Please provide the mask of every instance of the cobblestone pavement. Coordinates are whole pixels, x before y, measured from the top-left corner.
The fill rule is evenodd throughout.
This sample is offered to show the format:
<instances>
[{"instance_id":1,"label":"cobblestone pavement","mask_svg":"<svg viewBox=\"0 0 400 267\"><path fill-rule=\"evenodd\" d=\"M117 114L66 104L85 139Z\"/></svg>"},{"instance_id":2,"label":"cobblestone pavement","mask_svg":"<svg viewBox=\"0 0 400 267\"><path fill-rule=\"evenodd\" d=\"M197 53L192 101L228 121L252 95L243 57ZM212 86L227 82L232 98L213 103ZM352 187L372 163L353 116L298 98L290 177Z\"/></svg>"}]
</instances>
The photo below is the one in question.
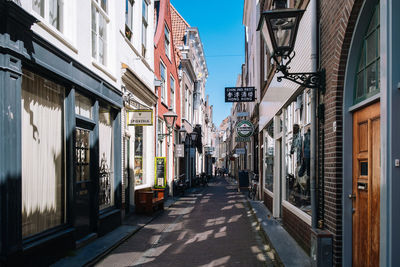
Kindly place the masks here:
<instances>
[{"instance_id":1,"label":"cobblestone pavement","mask_svg":"<svg viewBox=\"0 0 400 267\"><path fill-rule=\"evenodd\" d=\"M113 251L96 266L100 266L214 266L274 266L278 265L274 252L266 243L258 230L254 217L248 206L246 199L243 195L237 192L237 187L230 185L222 178L218 178L200 193L187 195L181 198L161 215Z\"/></svg>"}]
</instances>

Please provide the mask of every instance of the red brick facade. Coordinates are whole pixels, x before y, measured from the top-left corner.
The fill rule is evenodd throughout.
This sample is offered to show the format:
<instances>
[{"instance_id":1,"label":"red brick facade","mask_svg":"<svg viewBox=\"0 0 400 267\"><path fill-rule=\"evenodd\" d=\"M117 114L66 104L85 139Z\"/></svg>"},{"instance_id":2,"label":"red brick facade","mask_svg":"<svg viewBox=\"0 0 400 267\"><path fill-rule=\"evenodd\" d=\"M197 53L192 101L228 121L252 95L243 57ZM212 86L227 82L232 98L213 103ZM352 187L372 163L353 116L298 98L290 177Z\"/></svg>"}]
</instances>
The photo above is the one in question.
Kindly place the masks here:
<instances>
[{"instance_id":1,"label":"red brick facade","mask_svg":"<svg viewBox=\"0 0 400 267\"><path fill-rule=\"evenodd\" d=\"M282 218L283 226L287 231L298 243L308 254L310 253L311 241L311 229L310 225L309 225L283 206L282 207Z\"/></svg>"},{"instance_id":2,"label":"red brick facade","mask_svg":"<svg viewBox=\"0 0 400 267\"><path fill-rule=\"evenodd\" d=\"M155 25L156 29L154 40L155 47L154 52L154 68L156 77L161 80L160 67L160 63L162 62L166 68L167 92L165 103L161 101L161 87L157 87L158 103L158 109L157 111L159 119L163 120L163 114L167 112L171 104L171 81L170 77L172 76L175 81L175 111L178 116L176 123L176 127L179 128L181 124L180 85L178 73L178 67L176 64L174 49L174 43L173 38L171 18L170 1L168 0L161 0L159 4L158 15L155 9L155 16L158 17L157 24ZM167 27L170 33L170 57L167 56L165 51L165 26ZM168 146L165 141L163 145ZM156 134L155 140L157 140L157 132Z\"/></svg>"},{"instance_id":3,"label":"red brick facade","mask_svg":"<svg viewBox=\"0 0 400 267\"><path fill-rule=\"evenodd\" d=\"M324 132L324 150L323 154L324 158L324 197L325 201L324 210L324 221L326 229L333 233L333 247L334 265L340 266L342 262L342 185L343 179L342 164L342 153L343 149L342 145L343 101L343 92L345 75L348 53L355 24L363 1L361 0L340 0L336 1L326 0L321 0L320 5L320 34L321 68L326 68L326 93L320 96L320 102L325 104L325 110L324 114L325 120L323 128ZM336 121L336 130L335 132L333 126Z\"/></svg>"}]
</instances>

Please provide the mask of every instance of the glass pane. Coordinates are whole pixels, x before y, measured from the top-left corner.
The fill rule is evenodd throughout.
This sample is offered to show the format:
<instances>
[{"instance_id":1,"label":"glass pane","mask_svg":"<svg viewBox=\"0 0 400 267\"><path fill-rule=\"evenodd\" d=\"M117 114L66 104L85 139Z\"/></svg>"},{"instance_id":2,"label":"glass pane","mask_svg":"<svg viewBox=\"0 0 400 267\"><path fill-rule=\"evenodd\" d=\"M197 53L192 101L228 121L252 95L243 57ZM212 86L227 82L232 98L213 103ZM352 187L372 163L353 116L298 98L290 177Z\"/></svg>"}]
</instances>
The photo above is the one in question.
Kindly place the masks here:
<instances>
[{"instance_id":1,"label":"glass pane","mask_svg":"<svg viewBox=\"0 0 400 267\"><path fill-rule=\"evenodd\" d=\"M280 18L278 19L271 19L272 28L274 32L276 42L278 47L285 46L289 46L292 32L295 24L293 23L297 20L294 18L286 18L284 19Z\"/></svg>"},{"instance_id":2,"label":"glass pane","mask_svg":"<svg viewBox=\"0 0 400 267\"><path fill-rule=\"evenodd\" d=\"M76 159L75 163L76 165L76 180L77 182L82 181L87 181L91 180L90 177L90 131L82 129L76 129L76 139L75 143Z\"/></svg>"},{"instance_id":3,"label":"glass pane","mask_svg":"<svg viewBox=\"0 0 400 267\"><path fill-rule=\"evenodd\" d=\"M376 59L377 55L377 32L373 32L367 39L366 41L367 49L366 53L367 52L366 56L367 60L367 64L368 64Z\"/></svg>"},{"instance_id":4,"label":"glass pane","mask_svg":"<svg viewBox=\"0 0 400 267\"><path fill-rule=\"evenodd\" d=\"M135 184L138 185L144 184L143 175L143 127L141 126L135 126L135 134L134 153L135 157L134 166L134 170Z\"/></svg>"},{"instance_id":5,"label":"glass pane","mask_svg":"<svg viewBox=\"0 0 400 267\"><path fill-rule=\"evenodd\" d=\"M92 7L92 14L91 12L92 20L91 26L92 30L92 56L93 58L97 58L97 32L96 9L93 4Z\"/></svg>"},{"instance_id":6,"label":"glass pane","mask_svg":"<svg viewBox=\"0 0 400 267\"><path fill-rule=\"evenodd\" d=\"M142 44L145 48L146 47L147 41L147 27L145 23L143 23L142 26Z\"/></svg>"},{"instance_id":7,"label":"glass pane","mask_svg":"<svg viewBox=\"0 0 400 267\"><path fill-rule=\"evenodd\" d=\"M367 81L366 79L367 85L366 83L367 94L377 90L377 79L376 81L377 75L376 62L372 64L367 68Z\"/></svg>"},{"instance_id":8,"label":"glass pane","mask_svg":"<svg viewBox=\"0 0 400 267\"><path fill-rule=\"evenodd\" d=\"M50 0L49 3L49 23L59 30L61 30L61 19L62 5L62 1L60 0Z\"/></svg>"},{"instance_id":9,"label":"glass pane","mask_svg":"<svg viewBox=\"0 0 400 267\"><path fill-rule=\"evenodd\" d=\"M40 14L40 16L44 17L44 0L33 0L32 3L32 9L38 14Z\"/></svg>"},{"instance_id":10,"label":"glass pane","mask_svg":"<svg viewBox=\"0 0 400 267\"><path fill-rule=\"evenodd\" d=\"M364 72L362 72L358 74L357 78L356 95L356 99L358 99L364 95Z\"/></svg>"},{"instance_id":11,"label":"glass pane","mask_svg":"<svg viewBox=\"0 0 400 267\"><path fill-rule=\"evenodd\" d=\"M99 112L99 160L100 164L99 185L99 200L100 210L114 205L114 175L113 169L114 165L113 142L113 131L111 113L107 108L100 107Z\"/></svg>"},{"instance_id":12,"label":"glass pane","mask_svg":"<svg viewBox=\"0 0 400 267\"><path fill-rule=\"evenodd\" d=\"M88 98L78 93L76 93L75 96L75 113L82 116L89 118L92 118L92 101Z\"/></svg>"},{"instance_id":13,"label":"glass pane","mask_svg":"<svg viewBox=\"0 0 400 267\"><path fill-rule=\"evenodd\" d=\"M21 94L21 152L22 214L22 237L24 238L44 231L65 223L64 215L65 203L63 195L65 188L64 165L64 88L33 73L23 70Z\"/></svg>"},{"instance_id":14,"label":"glass pane","mask_svg":"<svg viewBox=\"0 0 400 267\"><path fill-rule=\"evenodd\" d=\"M378 17L377 19L378 14L376 13L378 13L376 9L375 11L372 18L371 19L369 27L367 33L368 34L372 32L378 24L379 23L378 21Z\"/></svg>"},{"instance_id":15,"label":"glass pane","mask_svg":"<svg viewBox=\"0 0 400 267\"><path fill-rule=\"evenodd\" d=\"M264 158L265 169L264 167L265 173L264 175L265 179L265 188L272 192L273 192L273 187L274 167L274 151L275 141L268 132L265 140L266 144L265 159ZM273 126L269 126L269 128L273 129Z\"/></svg>"},{"instance_id":16,"label":"glass pane","mask_svg":"<svg viewBox=\"0 0 400 267\"><path fill-rule=\"evenodd\" d=\"M143 19L147 22L148 18L147 9L148 9L147 2L144 0L143 0L142 9L142 15Z\"/></svg>"},{"instance_id":17,"label":"glass pane","mask_svg":"<svg viewBox=\"0 0 400 267\"><path fill-rule=\"evenodd\" d=\"M109 11L107 9L107 0L101 0L101 7L105 12Z\"/></svg>"},{"instance_id":18,"label":"glass pane","mask_svg":"<svg viewBox=\"0 0 400 267\"><path fill-rule=\"evenodd\" d=\"M99 62L103 64L104 65L106 65L106 29L107 25L105 20L103 16L99 16L99 58Z\"/></svg>"},{"instance_id":19,"label":"glass pane","mask_svg":"<svg viewBox=\"0 0 400 267\"><path fill-rule=\"evenodd\" d=\"M358 69L359 71L363 69L365 66L365 47L364 44L360 55L360 60Z\"/></svg>"}]
</instances>

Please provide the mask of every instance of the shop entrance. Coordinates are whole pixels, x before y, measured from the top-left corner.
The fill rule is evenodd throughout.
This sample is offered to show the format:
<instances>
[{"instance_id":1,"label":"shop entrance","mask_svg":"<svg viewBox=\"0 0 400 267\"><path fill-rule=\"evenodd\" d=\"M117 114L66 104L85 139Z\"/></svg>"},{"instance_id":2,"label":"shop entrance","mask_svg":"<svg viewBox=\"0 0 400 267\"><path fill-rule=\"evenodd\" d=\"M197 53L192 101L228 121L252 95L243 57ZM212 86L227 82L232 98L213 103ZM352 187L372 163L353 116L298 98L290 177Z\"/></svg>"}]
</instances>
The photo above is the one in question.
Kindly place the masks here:
<instances>
[{"instance_id":1,"label":"shop entrance","mask_svg":"<svg viewBox=\"0 0 400 267\"><path fill-rule=\"evenodd\" d=\"M92 223L91 223L93 187L93 182L91 176L91 144L92 132L93 131L81 128L76 128L75 135L75 167L76 171L75 190L75 219L74 224L76 231L76 239L79 240L89 235L92 231Z\"/></svg>"},{"instance_id":2,"label":"shop entrance","mask_svg":"<svg viewBox=\"0 0 400 267\"><path fill-rule=\"evenodd\" d=\"M352 235L353 241L353 266L379 266L379 254L380 238L379 234L380 228L380 134L380 103L376 103L354 113L353 118L353 187L351 196L353 205L353 231Z\"/></svg>"}]
</instances>

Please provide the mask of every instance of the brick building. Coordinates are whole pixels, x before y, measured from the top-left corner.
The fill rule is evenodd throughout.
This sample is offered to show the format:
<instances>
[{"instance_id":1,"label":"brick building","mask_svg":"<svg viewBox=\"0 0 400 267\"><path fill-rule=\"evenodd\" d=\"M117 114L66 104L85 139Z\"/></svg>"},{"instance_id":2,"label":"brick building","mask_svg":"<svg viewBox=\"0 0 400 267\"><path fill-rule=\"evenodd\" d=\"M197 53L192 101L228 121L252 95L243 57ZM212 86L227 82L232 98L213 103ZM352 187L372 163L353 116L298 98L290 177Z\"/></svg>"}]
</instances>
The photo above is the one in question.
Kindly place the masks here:
<instances>
[{"instance_id":1,"label":"brick building","mask_svg":"<svg viewBox=\"0 0 400 267\"><path fill-rule=\"evenodd\" d=\"M173 179L178 175L177 161L174 155L174 147L178 142L178 130L181 125L181 102L180 87L175 49L172 30L171 14L170 1L168 0L155 1L155 12L154 63L155 77L161 81L161 85L158 89L157 93L158 97L157 112L157 127L155 139L156 145L156 157L167 157L167 170L168 184L171 191ZM167 112L169 108L178 115L175 127L172 132L171 137L159 138L159 134L165 134L167 129L162 116Z\"/></svg>"}]
</instances>

